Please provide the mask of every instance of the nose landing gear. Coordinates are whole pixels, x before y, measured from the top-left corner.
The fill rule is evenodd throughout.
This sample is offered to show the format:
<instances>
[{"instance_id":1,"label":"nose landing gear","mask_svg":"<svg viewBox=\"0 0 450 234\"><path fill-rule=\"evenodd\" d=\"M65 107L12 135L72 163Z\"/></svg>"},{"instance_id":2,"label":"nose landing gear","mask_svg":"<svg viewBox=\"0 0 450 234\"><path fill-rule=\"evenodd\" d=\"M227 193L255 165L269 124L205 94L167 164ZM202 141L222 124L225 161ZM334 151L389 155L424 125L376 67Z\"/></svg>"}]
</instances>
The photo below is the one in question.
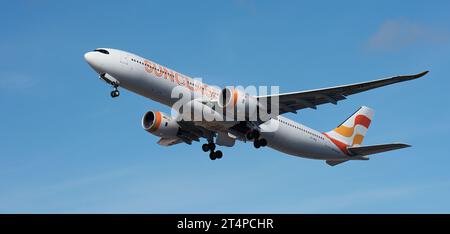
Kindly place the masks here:
<instances>
[{"instance_id":1,"label":"nose landing gear","mask_svg":"<svg viewBox=\"0 0 450 234\"><path fill-rule=\"evenodd\" d=\"M111 92L111 96L112 98L116 98L116 97L120 96L120 93L118 89L118 86L114 86L114 90L112 91Z\"/></svg>"},{"instance_id":2,"label":"nose landing gear","mask_svg":"<svg viewBox=\"0 0 450 234\"><path fill-rule=\"evenodd\" d=\"M120 94L119 90L118 89L120 83L117 79L106 73L104 73L100 75L99 78L103 80L107 83L113 86L114 90L110 92L111 97L114 98L118 97Z\"/></svg>"}]
</instances>

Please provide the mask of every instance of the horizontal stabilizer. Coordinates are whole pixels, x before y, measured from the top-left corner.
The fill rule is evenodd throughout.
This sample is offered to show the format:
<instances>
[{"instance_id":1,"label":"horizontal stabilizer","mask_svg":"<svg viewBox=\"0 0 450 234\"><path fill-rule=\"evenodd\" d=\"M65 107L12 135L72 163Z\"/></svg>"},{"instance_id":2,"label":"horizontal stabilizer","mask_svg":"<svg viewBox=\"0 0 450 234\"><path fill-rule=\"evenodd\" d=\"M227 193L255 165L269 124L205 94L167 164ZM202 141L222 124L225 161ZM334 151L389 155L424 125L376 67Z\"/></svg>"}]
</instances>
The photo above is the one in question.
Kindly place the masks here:
<instances>
[{"instance_id":1,"label":"horizontal stabilizer","mask_svg":"<svg viewBox=\"0 0 450 234\"><path fill-rule=\"evenodd\" d=\"M348 147L347 150L354 156L362 156L375 154L393 150L395 150L410 147L410 145L400 143L397 143L393 144L388 144L376 145L368 146Z\"/></svg>"},{"instance_id":2,"label":"horizontal stabilizer","mask_svg":"<svg viewBox=\"0 0 450 234\"><path fill-rule=\"evenodd\" d=\"M339 161L327 160L326 163L330 166L335 166L348 161L349 160Z\"/></svg>"}]
</instances>

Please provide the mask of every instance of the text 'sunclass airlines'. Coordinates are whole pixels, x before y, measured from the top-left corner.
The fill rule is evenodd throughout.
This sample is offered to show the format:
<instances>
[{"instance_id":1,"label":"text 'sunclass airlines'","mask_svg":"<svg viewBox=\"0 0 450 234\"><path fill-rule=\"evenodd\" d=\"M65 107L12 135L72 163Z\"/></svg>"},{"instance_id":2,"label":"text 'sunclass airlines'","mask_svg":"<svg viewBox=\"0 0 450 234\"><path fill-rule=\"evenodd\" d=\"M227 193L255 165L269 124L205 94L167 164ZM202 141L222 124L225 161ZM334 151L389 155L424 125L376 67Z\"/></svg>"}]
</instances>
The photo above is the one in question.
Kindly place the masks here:
<instances>
[{"instance_id":1,"label":"text 'sunclass airlines'","mask_svg":"<svg viewBox=\"0 0 450 234\"><path fill-rule=\"evenodd\" d=\"M374 118L375 111L365 106L361 107L341 124L331 131L322 133L283 116L286 112L295 113L306 108L316 109L319 105L331 103L335 104L346 99L351 95L392 84L416 79L426 75L428 71L413 75L398 76L361 83L297 92L263 95L254 95L243 89L228 87L223 89L207 84L132 53L110 48L100 48L84 54L86 61L105 82L112 86L111 97L118 97L120 87L168 106L169 114L158 111L148 111L142 118L142 127L150 133L160 138L158 144L164 146L170 146L181 143L191 144L204 138L205 142L200 148L209 154L211 160L221 159L223 155L219 147L233 147L236 141L251 142L255 148L268 147L290 155L321 160L332 166L352 160L368 160L370 155L408 147L408 144L396 143L364 146L363 141Z\"/></svg>"}]
</instances>

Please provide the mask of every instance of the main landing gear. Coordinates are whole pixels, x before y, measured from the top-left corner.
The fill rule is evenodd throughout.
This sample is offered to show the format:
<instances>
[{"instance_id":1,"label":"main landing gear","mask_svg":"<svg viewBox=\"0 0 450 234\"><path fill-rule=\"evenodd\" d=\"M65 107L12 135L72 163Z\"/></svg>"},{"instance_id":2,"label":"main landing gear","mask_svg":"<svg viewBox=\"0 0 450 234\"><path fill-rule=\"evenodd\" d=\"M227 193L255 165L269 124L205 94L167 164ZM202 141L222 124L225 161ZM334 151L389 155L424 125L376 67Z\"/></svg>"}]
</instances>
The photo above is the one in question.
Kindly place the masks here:
<instances>
[{"instance_id":1,"label":"main landing gear","mask_svg":"<svg viewBox=\"0 0 450 234\"><path fill-rule=\"evenodd\" d=\"M204 144L202 146L202 150L205 152L211 151L209 155L211 160L221 159L223 155L222 151L218 150L219 151L215 151L216 147L216 144L212 142L208 142L210 143Z\"/></svg>"},{"instance_id":2,"label":"main landing gear","mask_svg":"<svg viewBox=\"0 0 450 234\"><path fill-rule=\"evenodd\" d=\"M250 140L254 140L254 142L253 143L255 148L258 148L267 146L267 140L263 138L260 138L260 132L256 130L251 130L253 131L248 132L246 136L248 137L246 138Z\"/></svg>"}]
</instances>

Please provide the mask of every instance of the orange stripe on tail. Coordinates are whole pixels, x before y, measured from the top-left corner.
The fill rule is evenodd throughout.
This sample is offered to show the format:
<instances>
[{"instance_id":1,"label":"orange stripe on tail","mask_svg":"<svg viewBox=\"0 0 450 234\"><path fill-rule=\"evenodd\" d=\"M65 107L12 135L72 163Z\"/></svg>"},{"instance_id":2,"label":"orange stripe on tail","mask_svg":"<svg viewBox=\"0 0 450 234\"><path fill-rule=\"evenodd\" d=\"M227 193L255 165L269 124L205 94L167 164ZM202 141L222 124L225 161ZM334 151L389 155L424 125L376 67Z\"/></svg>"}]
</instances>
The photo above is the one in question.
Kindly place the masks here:
<instances>
[{"instance_id":1,"label":"orange stripe on tail","mask_svg":"<svg viewBox=\"0 0 450 234\"><path fill-rule=\"evenodd\" d=\"M363 115L358 115L355 117L355 121L353 126L351 127L347 127L343 125L340 126L333 130L335 131L335 132L340 134L341 135L346 137L350 137L353 136L355 127L358 125L364 126L364 127L368 129L370 125L371 121L370 119Z\"/></svg>"},{"instance_id":2,"label":"orange stripe on tail","mask_svg":"<svg viewBox=\"0 0 450 234\"><path fill-rule=\"evenodd\" d=\"M349 155L350 155L349 150L348 152L347 147L349 146L344 143L335 139L331 138L327 133L323 133L323 135L324 135L334 143L344 154Z\"/></svg>"}]
</instances>

